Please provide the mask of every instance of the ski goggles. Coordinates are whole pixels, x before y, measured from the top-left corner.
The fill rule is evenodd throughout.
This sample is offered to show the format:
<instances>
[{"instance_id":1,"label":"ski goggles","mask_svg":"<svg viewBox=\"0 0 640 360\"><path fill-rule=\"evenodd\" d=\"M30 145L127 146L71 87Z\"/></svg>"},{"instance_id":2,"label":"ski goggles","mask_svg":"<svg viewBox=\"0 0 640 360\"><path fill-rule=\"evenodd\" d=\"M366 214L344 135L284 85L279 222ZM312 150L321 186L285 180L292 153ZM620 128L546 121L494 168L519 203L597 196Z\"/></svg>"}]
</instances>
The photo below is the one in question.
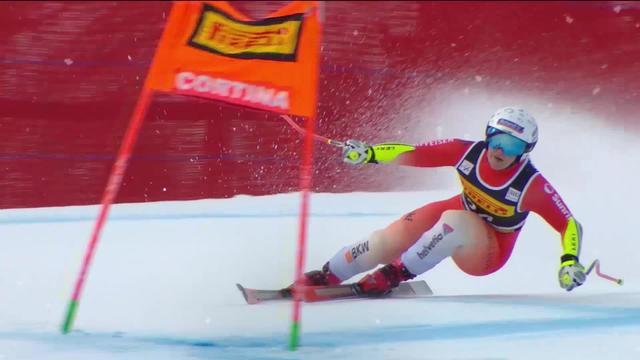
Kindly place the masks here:
<instances>
[{"instance_id":1,"label":"ski goggles","mask_svg":"<svg viewBox=\"0 0 640 360\"><path fill-rule=\"evenodd\" d=\"M522 155L524 153L527 146L527 143L522 140L515 137L509 134L501 132L498 130L488 133L489 137L487 140L489 147L494 150L501 149L506 156L513 157ZM496 135L491 135L493 133Z\"/></svg>"}]
</instances>

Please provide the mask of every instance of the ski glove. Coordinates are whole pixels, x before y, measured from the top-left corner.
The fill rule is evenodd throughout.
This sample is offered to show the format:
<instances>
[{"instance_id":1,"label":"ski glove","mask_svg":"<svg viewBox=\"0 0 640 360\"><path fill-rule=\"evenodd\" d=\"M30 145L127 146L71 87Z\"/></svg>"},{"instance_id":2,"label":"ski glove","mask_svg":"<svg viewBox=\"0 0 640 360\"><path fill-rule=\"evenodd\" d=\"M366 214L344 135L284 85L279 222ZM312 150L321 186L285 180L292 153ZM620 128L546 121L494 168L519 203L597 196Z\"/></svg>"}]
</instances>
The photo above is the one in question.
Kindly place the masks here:
<instances>
[{"instance_id":1,"label":"ski glove","mask_svg":"<svg viewBox=\"0 0 640 360\"><path fill-rule=\"evenodd\" d=\"M360 141L351 139L345 142L343 146L343 161L350 164L356 165L363 164L368 162L372 159L373 155L373 151L372 147Z\"/></svg>"},{"instance_id":2,"label":"ski glove","mask_svg":"<svg viewBox=\"0 0 640 360\"><path fill-rule=\"evenodd\" d=\"M584 283L586 279L585 269L576 256L568 254L566 254L561 257L561 262L560 269L558 274L559 278L560 287L566 290L566 291L570 291Z\"/></svg>"}]
</instances>

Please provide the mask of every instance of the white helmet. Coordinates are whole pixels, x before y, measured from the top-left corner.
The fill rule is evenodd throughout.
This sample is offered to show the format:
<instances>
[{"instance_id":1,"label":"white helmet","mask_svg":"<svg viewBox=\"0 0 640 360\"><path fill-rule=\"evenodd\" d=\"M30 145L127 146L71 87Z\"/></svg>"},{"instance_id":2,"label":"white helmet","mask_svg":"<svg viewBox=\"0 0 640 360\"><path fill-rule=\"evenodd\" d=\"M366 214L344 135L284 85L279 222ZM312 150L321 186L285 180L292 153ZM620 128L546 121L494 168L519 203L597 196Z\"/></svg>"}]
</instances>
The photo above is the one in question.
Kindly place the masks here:
<instances>
[{"instance_id":1,"label":"white helmet","mask_svg":"<svg viewBox=\"0 0 640 360\"><path fill-rule=\"evenodd\" d=\"M500 132L509 134L527 143L525 153L530 152L535 146L538 140L538 127L535 118L522 108L517 106L509 106L497 110L488 122L485 133L487 138L496 133Z\"/></svg>"}]
</instances>

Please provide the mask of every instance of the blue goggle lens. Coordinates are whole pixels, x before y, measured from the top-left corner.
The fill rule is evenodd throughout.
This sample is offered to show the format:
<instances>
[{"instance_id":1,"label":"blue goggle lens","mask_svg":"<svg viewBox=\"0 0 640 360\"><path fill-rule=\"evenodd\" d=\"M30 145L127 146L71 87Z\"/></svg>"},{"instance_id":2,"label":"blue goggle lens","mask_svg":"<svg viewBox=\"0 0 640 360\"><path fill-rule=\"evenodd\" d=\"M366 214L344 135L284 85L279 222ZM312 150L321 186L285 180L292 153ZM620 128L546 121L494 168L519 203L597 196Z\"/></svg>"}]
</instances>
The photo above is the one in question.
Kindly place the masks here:
<instances>
[{"instance_id":1,"label":"blue goggle lens","mask_svg":"<svg viewBox=\"0 0 640 360\"><path fill-rule=\"evenodd\" d=\"M494 150L501 149L505 155L511 157L518 156L523 154L527 146L526 142L511 135L506 133L500 133L489 137L488 142L490 148Z\"/></svg>"}]
</instances>

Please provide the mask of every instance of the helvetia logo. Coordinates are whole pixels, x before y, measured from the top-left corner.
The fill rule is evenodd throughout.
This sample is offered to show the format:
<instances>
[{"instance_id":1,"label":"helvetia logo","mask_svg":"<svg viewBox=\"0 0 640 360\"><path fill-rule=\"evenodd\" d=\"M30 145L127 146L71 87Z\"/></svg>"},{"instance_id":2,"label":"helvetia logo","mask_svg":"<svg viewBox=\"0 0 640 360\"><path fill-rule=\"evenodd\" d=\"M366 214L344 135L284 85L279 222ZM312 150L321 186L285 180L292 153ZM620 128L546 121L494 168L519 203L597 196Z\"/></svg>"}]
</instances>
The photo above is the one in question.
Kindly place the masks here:
<instances>
[{"instance_id":1,"label":"helvetia logo","mask_svg":"<svg viewBox=\"0 0 640 360\"><path fill-rule=\"evenodd\" d=\"M204 4L200 17L188 42L189 45L198 49L233 58L250 59L260 59L280 61L295 61L299 42L299 37L303 19L303 14L297 14L255 21L240 21L210 5Z\"/></svg>"},{"instance_id":2,"label":"helvetia logo","mask_svg":"<svg viewBox=\"0 0 640 360\"><path fill-rule=\"evenodd\" d=\"M421 260L428 256L431 251L436 247L439 242L443 240L446 236L455 230L448 224L444 223L443 225L443 229L442 233L435 234L432 238L430 242L422 247L421 251L417 252L416 254Z\"/></svg>"}]
</instances>

